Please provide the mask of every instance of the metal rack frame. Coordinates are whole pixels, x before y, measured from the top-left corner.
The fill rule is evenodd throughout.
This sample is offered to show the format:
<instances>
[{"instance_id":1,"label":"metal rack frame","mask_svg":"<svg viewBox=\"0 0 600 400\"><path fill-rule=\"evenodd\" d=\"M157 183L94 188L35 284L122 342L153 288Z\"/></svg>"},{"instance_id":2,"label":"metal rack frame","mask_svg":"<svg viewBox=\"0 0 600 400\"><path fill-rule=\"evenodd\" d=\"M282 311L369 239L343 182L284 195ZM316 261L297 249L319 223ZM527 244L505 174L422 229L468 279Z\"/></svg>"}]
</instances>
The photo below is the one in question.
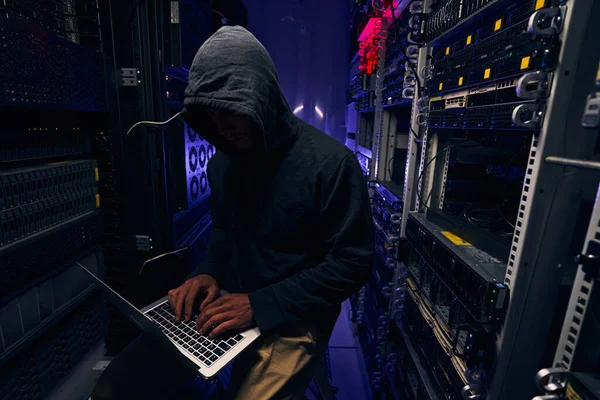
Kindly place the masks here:
<instances>
[{"instance_id":1,"label":"metal rack frame","mask_svg":"<svg viewBox=\"0 0 600 400\"><path fill-rule=\"evenodd\" d=\"M580 159L591 155L593 138L581 129L572 129L580 126L582 112L597 70L600 51L593 43L599 32L598 26L588 22L598 18L600 11L600 4L591 0L569 0L561 34L562 44L550 96L546 104L541 130L534 133L522 195L504 283L510 287L510 302L503 330L497 340L499 352L488 399L527 398L533 393L533 378L543 357L556 304L556 297L563 274L562 265L566 263L569 249L564 244L564 238L572 236L580 207L581 191L585 190L585 181L579 174L564 171L562 167L545 165L545 157L559 154Z\"/></svg>"},{"instance_id":2,"label":"metal rack frame","mask_svg":"<svg viewBox=\"0 0 600 400\"><path fill-rule=\"evenodd\" d=\"M585 256L593 257L597 255L591 253L593 246L600 246L600 187L599 187L591 219L588 227L583 249L573 287L554 359L553 367L561 367L569 371L574 370L579 371L581 367L577 362L581 352L586 350L579 347L580 339L590 329L589 324L586 325L586 318L589 309L597 305L598 293L594 293L595 280L598 278L584 268Z\"/></svg>"},{"instance_id":3,"label":"metal rack frame","mask_svg":"<svg viewBox=\"0 0 600 400\"><path fill-rule=\"evenodd\" d=\"M591 0L568 0L565 5L566 11L560 34L562 44L558 64L551 82L550 97L539 101L543 114L539 129L533 133L526 174L505 279L511 291L510 303L504 327L497 338L497 360L487 399L524 398L533 392L533 377L538 368L549 338L548 333L557 303L555 294L560 286L564 271L560 269L566 262L568 250L564 244L564 237L570 237L575 229L575 220L580 210L581 191L589 190L589 181L582 175L564 168L546 164L544 160L551 155L582 159L591 155L595 136L573 128L580 126L582 112L590 86L596 73L599 48L593 46L593 38L599 35L599 28L587 22L599 17L600 5ZM449 153L436 159L424 170L427 164L445 145L445 135L432 137L422 122L418 98L412 104L411 127L419 136L410 134L404 188L404 206L400 237L405 237L406 220L411 211L427 211L428 206L437 207L443 205ZM426 46L420 49L417 71L422 80L429 64L431 47ZM585 284L578 274L576 285L578 289ZM424 1L424 8L430 7L432 1ZM566 340L564 329L561 344ZM384 138L391 133L383 131Z\"/></svg>"}]
</instances>

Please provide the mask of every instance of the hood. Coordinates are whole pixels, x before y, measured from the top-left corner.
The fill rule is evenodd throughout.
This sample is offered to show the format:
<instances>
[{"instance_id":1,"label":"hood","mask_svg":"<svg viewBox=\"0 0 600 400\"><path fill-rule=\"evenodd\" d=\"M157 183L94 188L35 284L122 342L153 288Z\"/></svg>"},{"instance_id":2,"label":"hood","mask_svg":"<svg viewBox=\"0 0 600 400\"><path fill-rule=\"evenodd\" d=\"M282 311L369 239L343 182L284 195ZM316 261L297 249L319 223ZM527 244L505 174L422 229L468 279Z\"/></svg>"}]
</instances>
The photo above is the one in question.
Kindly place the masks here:
<instances>
[{"instance_id":1,"label":"hood","mask_svg":"<svg viewBox=\"0 0 600 400\"><path fill-rule=\"evenodd\" d=\"M296 118L291 111L281 89L273 61L265 48L250 32L239 26L226 26L221 28L206 41L199 49L190 68L188 85L185 91L183 118L191 128L220 150L229 153L236 153L235 149L223 138L217 134L216 127L207 113L207 109L215 109L241 116L251 121L255 138L255 151L273 152L280 148L295 135Z\"/></svg>"}]
</instances>

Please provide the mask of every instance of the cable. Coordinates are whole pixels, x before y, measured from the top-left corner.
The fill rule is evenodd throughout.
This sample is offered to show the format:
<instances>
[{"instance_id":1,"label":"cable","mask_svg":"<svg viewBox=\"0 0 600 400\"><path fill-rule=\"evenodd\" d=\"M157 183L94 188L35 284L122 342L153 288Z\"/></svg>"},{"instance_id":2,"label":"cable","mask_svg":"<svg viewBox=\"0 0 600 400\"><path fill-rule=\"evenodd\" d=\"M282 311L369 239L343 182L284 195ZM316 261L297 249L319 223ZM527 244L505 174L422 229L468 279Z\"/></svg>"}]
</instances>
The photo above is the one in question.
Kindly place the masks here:
<instances>
[{"instance_id":1,"label":"cable","mask_svg":"<svg viewBox=\"0 0 600 400\"><path fill-rule=\"evenodd\" d=\"M183 114L183 111L180 111L169 119L163 122L145 121L141 121L136 123L127 131L126 136L129 136L133 129L140 125L162 126L164 126L168 124L176 118Z\"/></svg>"},{"instance_id":2,"label":"cable","mask_svg":"<svg viewBox=\"0 0 600 400\"><path fill-rule=\"evenodd\" d=\"M170 255L179 255L184 251L188 249L188 247L184 247L173 251L165 253L163 253L155 257L149 259L144 262L141 267L139 271L140 276L142 274L145 267L149 263Z\"/></svg>"},{"instance_id":3,"label":"cable","mask_svg":"<svg viewBox=\"0 0 600 400\"><path fill-rule=\"evenodd\" d=\"M454 144L446 147L441 151L434 156L424 167L419 176L417 181L417 185L421 182L422 178L423 175L431 163L437 158L441 155L443 154L450 149L456 147L468 148L481 147L482 145L483 144L479 144L472 146L468 146L464 147L459 144ZM423 200L421 194L419 190L416 191L420 202L421 203L427 208L429 208L429 207Z\"/></svg>"}]
</instances>

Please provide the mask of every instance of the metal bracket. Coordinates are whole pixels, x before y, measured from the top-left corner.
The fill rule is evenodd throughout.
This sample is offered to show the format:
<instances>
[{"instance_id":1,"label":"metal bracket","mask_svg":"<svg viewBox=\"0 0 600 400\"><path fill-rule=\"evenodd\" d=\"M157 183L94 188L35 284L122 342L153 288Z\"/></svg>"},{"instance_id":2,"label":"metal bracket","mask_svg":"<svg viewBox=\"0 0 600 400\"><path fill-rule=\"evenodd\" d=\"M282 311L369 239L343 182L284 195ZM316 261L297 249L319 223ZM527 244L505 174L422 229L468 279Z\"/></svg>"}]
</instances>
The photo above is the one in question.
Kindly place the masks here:
<instances>
[{"instance_id":1,"label":"metal bracket","mask_svg":"<svg viewBox=\"0 0 600 400\"><path fill-rule=\"evenodd\" d=\"M539 371L535 378L535 383L537 387L541 392L546 393L553 393L561 391L565 388L566 384L566 379L569 375L569 372L562 368L547 368Z\"/></svg>"},{"instance_id":2,"label":"metal bracket","mask_svg":"<svg viewBox=\"0 0 600 400\"><path fill-rule=\"evenodd\" d=\"M416 83L416 78L414 74L409 72L410 73L406 73L404 77L404 83L405 87L409 86L410 87L414 87Z\"/></svg>"},{"instance_id":3,"label":"metal bracket","mask_svg":"<svg viewBox=\"0 0 600 400\"><path fill-rule=\"evenodd\" d=\"M465 386L464 386L461 391L461 395L464 400L477 400L482 399L481 392L481 388L479 385L473 384L469 384Z\"/></svg>"},{"instance_id":4,"label":"metal bracket","mask_svg":"<svg viewBox=\"0 0 600 400\"><path fill-rule=\"evenodd\" d=\"M402 90L402 97L405 99L414 99L415 92L414 87L408 87Z\"/></svg>"},{"instance_id":5,"label":"metal bracket","mask_svg":"<svg viewBox=\"0 0 600 400\"><path fill-rule=\"evenodd\" d=\"M554 36L560 34L563 25L564 15L566 12L566 7L550 7L548 8L540 9L532 14L529 20L528 31L532 34L540 36Z\"/></svg>"},{"instance_id":6,"label":"metal bracket","mask_svg":"<svg viewBox=\"0 0 600 400\"><path fill-rule=\"evenodd\" d=\"M138 85L138 75L137 77L138 72L136 68L121 68L121 85L125 87L133 87Z\"/></svg>"},{"instance_id":7,"label":"metal bracket","mask_svg":"<svg viewBox=\"0 0 600 400\"><path fill-rule=\"evenodd\" d=\"M582 121L582 126L587 129L597 129L600 125L600 93L594 93L589 95L586 104Z\"/></svg>"},{"instance_id":8,"label":"metal bracket","mask_svg":"<svg viewBox=\"0 0 600 400\"><path fill-rule=\"evenodd\" d=\"M152 240L153 239L149 236L143 235L136 235L136 249L139 251L149 251L153 249Z\"/></svg>"},{"instance_id":9,"label":"metal bracket","mask_svg":"<svg viewBox=\"0 0 600 400\"><path fill-rule=\"evenodd\" d=\"M424 8L423 5L423 1L413 1L409 6L409 12L412 14L416 14L423 13Z\"/></svg>"},{"instance_id":10,"label":"metal bracket","mask_svg":"<svg viewBox=\"0 0 600 400\"><path fill-rule=\"evenodd\" d=\"M520 127L532 129L536 129L541 121L543 113L540 109L540 105L536 104L522 104L513 109L512 120L515 125Z\"/></svg>"},{"instance_id":11,"label":"metal bracket","mask_svg":"<svg viewBox=\"0 0 600 400\"><path fill-rule=\"evenodd\" d=\"M517 84L516 91L518 97L524 99L539 99L545 97L547 97L549 89L549 84L548 75L542 71L534 71L523 75L519 80Z\"/></svg>"},{"instance_id":12,"label":"metal bracket","mask_svg":"<svg viewBox=\"0 0 600 400\"><path fill-rule=\"evenodd\" d=\"M588 254L580 254L575 257L576 263L582 266L582 269L585 274L591 276L594 280L598 278L598 273L600 269L600 257L596 255Z\"/></svg>"}]
</instances>

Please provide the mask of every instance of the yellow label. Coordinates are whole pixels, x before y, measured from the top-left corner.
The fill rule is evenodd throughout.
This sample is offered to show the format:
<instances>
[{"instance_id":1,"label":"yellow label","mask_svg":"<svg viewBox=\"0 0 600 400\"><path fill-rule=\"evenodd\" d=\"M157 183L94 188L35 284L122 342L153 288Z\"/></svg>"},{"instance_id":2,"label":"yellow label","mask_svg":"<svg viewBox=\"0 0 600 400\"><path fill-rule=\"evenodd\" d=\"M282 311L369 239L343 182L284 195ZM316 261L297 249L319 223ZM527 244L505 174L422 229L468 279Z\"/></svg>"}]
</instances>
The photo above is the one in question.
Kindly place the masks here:
<instances>
[{"instance_id":1,"label":"yellow label","mask_svg":"<svg viewBox=\"0 0 600 400\"><path fill-rule=\"evenodd\" d=\"M484 75L484 79L489 79L491 75L491 68L489 68L485 70Z\"/></svg>"},{"instance_id":2,"label":"yellow label","mask_svg":"<svg viewBox=\"0 0 600 400\"><path fill-rule=\"evenodd\" d=\"M97 168L95 168L95 180L98 181L99 181L99 169Z\"/></svg>"},{"instance_id":3,"label":"yellow label","mask_svg":"<svg viewBox=\"0 0 600 400\"><path fill-rule=\"evenodd\" d=\"M599 81L600 81L600 62L599 64L599 68L598 68L596 80Z\"/></svg>"},{"instance_id":4,"label":"yellow label","mask_svg":"<svg viewBox=\"0 0 600 400\"><path fill-rule=\"evenodd\" d=\"M439 84L438 90L441 91L443 88L443 84L441 81Z\"/></svg>"},{"instance_id":5,"label":"yellow label","mask_svg":"<svg viewBox=\"0 0 600 400\"><path fill-rule=\"evenodd\" d=\"M471 44L472 42L472 35L469 35L466 40L466 44L467 46Z\"/></svg>"},{"instance_id":6,"label":"yellow label","mask_svg":"<svg viewBox=\"0 0 600 400\"><path fill-rule=\"evenodd\" d=\"M441 233L454 244L460 246L471 246L471 244L463 239L448 231L442 231Z\"/></svg>"},{"instance_id":7,"label":"yellow label","mask_svg":"<svg viewBox=\"0 0 600 400\"><path fill-rule=\"evenodd\" d=\"M497 31L501 29L502 27L502 21L503 23L502 19L499 19L495 22L494 31Z\"/></svg>"},{"instance_id":8,"label":"yellow label","mask_svg":"<svg viewBox=\"0 0 600 400\"><path fill-rule=\"evenodd\" d=\"M450 54L450 47L447 47L445 53L446 56Z\"/></svg>"},{"instance_id":9,"label":"yellow label","mask_svg":"<svg viewBox=\"0 0 600 400\"><path fill-rule=\"evenodd\" d=\"M531 57L529 56L522 58L520 68L522 70L529 68L530 64Z\"/></svg>"},{"instance_id":10,"label":"yellow label","mask_svg":"<svg viewBox=\"0 0 600 400\"><path fill-rule=\"evenodd\" d=\"M408 285L410 286L413 291L416 291L416 287L413 281L412 282L412 278L407 278L406 280Z\"/></svg>"},{"instance_id":11,"label":"yellow label","mask_svg":"<svg viewBox=\"0 0 600 400\"><path fill-rule=\"evenodd\" d=\"M438 96L430 98L430 102L442 100L442 97L441 96Z\"/></svg>"},{"instance_id":12,"label":"yellow label","mask_svg":"<svg viewBox=\"0 0 600 400\"><path fill-rule=\"evenodd\" d=\"M459 77L458 84L458 86L462 86L463 84L464 79L463 77Z\"/></svg>"},{"instance_id":13,"label":"yellow label","mask_svg":"<svg viewBox=\"0 0 600 400\"><path fill-rule=\"evenodd\" d=\"M537 11L545 6L545 0L536 0L535 10Z\"/></svg>"},{"instance_id":14,"label":"yellow label","mask_svg":"<svg viewBox=\"0 0 600 400\"><path fill-rule=\"evenodd\" d=\"M96 204L96 208L100 208L100 195L98 194L95 195Z\"/></svg>"},{"instance_id":15,"label":"yellow label","mask_svg":"<svg viewBox=\"0 0 600 400\"><path fill-rule=\"evenodd\" d=\"M583 400L581 396L577 393L575 391L571 385L570 383L567 387L566 392L566 396L567 400Z\"/></svg>"}]
</instances>

